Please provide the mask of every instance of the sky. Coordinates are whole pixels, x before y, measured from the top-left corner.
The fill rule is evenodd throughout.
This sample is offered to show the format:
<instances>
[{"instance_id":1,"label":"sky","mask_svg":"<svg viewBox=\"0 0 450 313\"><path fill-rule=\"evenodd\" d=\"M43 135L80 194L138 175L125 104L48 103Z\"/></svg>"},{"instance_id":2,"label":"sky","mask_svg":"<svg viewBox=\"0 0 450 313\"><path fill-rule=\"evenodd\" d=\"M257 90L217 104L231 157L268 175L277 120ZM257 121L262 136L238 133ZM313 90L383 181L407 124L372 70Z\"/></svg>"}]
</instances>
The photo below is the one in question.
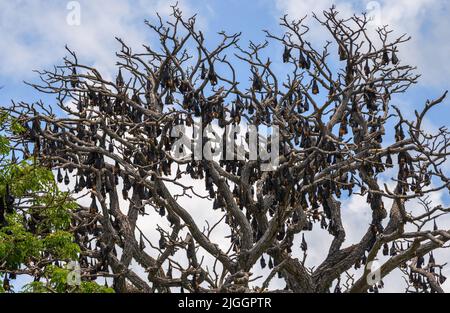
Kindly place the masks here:
<instances>
[{"instance_id":1,"label":"sky","mask_svg":"<svg viewBox=\"0 0 450 313\"><path fill-rule=\"evenodd\" d=\"M51 69L54 65L62 63L62 58L67 55L65 45L76 51L80 62L97 67L105 77L115 77L115 52L119 47L114 37L119 37L138 51L145 44L156 44L156 39L144 24L145 18L154 21L158 11L165 18L170 12L170 1L156 0L111 0L79 1L43 0L0 1L0 93L0 103L5 106L10 100L32 102L41 99L51 104L52 98L38 93L23 82L38 82L38 77L34 70ZM413 37L398 54L402 62L417 66L417 70L422 76L418 84L410 88L407 94L394 97L392 103L398 105L408 117L414 117L414 110L421 107L426 100L439 97L449 86L450 63L447 59L450 55L450 1L444 0L350 1L310 0L257 0L249 1L235 0L221 1L179 0L178 5L186 16L198 13L197 22L209 44L217 43L219 39L217 32L223 30L229 33L242 32L240 43L245 48L249 40L256 42L264 41L263 28L280 35L279 18L286 14L291 18L299 18L309 15L312 41L319 48L328 37L310 17L312 12L318 13L334 4L344 17L365 11L374 17L375 25L389 25L399 35L406 33ZM348 219L349 232L346 237L356 239L366 229L358 226L370 216L363 199L351 198L343 204L343 213ZM426 129L432 131L443 125L449 126L450 105L448 100L439 107L433 110L425 122ZM198 215L200 220L205 214L201 203L186 201L185 205ZM433 196L436 203L449 203L448 193L440 193ZM281 57L282 49L279 45L269 46L269 52ZM142 226L150 230L156 224L147 220ZM223 240L223 234L218 231L216 237L218 241ZM309 258L318 260L324 256L317 254ZM281 60L275 60L275 66L282 66ZM450 286L448 281L444 287L450 292ZM320 236L312 240L322 240Z\"/></svg>"}]
</instances>

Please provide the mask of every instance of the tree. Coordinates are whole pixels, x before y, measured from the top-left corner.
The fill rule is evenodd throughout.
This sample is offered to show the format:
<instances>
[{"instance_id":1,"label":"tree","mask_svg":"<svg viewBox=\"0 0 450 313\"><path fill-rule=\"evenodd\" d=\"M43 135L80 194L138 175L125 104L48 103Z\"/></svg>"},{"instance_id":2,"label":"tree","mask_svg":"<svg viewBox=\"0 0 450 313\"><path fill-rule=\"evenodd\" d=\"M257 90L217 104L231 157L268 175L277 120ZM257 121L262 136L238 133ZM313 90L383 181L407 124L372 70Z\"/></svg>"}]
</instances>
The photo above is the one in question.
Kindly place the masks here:
<instances>
[{"instance_id":1,"label":"tree","mask_svg":"<svg viewBox=\"0 0 450 313\"><path fill-rule=\"evenodd\" d=\"M89 280L81 282L79 286L69 283L70 271L64 264L78 259L79 247L74 241L72 233L70 232L71 214L77 207L76 203L72 200L67 192L61 192L57 187L52 171L48 169L37 166L34 159L23 159L15 153L19 151L8 138L19 138L25 130L19 123L2 110L0 114L0 130L2 134L0 138L0 292L9 292L14 291L14 280L21 275L31 276L34 281L24 286L24 292L94 292L108 291L108 289Z\"/></svg>"},{"instance_id":2,"label":"tree","mask_svg":"<svg viewBox=\"0 0 450 313\"><path fill-rule=\"evenodd\" d=\"M72 49L62 65L51 71L40 71L41 83L31 85L39 91L56 95L57 110L43 103L15 103L6 109L27 131L17 142L25 156L35 155L41 166L58 171L58 182L73 183L72 191L93 197L89 207L81 205L74 214L75 238L81 249L81 270L98 276L113 276L115 292L168 292L177 291L200 292L266 291L275 274L286 282L285 291L300 292L355 292L378 291L384 282L369 279L373 274L369 265L374 259L384 260L380 272L381 279L397 268L404 272L409 291L442 291L442 265L434 259L433 252L450 240L450 232L437 226L450 210L431 203L426 196L449 188L449 180L441 168L449 153L449 132L443 126L436 135L426 131L422 124L429 111L444 100L446 95L426 103L413 120L405 119L401 109L390 104L391 98L404 92L419 80L414 67L402 63L397 55L408 37L391 38L391 31L386 25L372 33L367 30L369 20L365 14L342 20L334 7L312 18L334 38L320 50L307 40L309 29L304 19L291 21L284 15L280 24L286 32L280 36L266 31L267 41L261 44L251 42L246 50L239 45L240 34L219 33L220 41L212 49L195 25L195 16L186 19L175 5L170 21L145 22L160 41L160 48L143 45L144 52L136 53L120 38L116 80L110 81L94 68L80 63ZM180 141L198 123L202 132L238 125L251 129L267 130L270 135L255 138L269 152L278 151L272 171L262 167L265 154L250 149L252 134L248 131L238 144L216 151L219 142L240 141L238 136L227 134L215 142L203 132L196 136L201 146L179 146ZM364 196L370 208L371 220L363 236L356 242L347 243L341 204L347 197ZM210 200L204 210L222 216L219 221L202 228L197 218L181 204L182 197ZM269 42L281 44L285 52L279 56L289 73L285 80L278 75L270 58L263 57ZM329 247L308 245L306 240L310 232L321 232L332 239ZM327 249L325 260L311 268L304 263L309 251ZM138 220L148 215L159 224L150 237L137 226ZM227 227L226 244L214 242L210 235L218 225ZM231 151L232 159L196 158L189 148L202 152L210 150L216 158ZM251 272L267 265L271 270L257 281ZM412 212L407 206L415 200L420 200L424 207L423 212ZM250 84L240 72L244 66L250 69ZM386 134L386 127L395 126L395 141ZM215 261L202 262L207 254ZM138 266L145 269L146 275L139 274ZM353 267L359 276L349 276ZM390 188L383 177L389 177ZM195 188L204 185L202 193ZM175 186L182 193L173 193ZM225 54L231 50L234 58Z\"/></svg>"}]
</instances>

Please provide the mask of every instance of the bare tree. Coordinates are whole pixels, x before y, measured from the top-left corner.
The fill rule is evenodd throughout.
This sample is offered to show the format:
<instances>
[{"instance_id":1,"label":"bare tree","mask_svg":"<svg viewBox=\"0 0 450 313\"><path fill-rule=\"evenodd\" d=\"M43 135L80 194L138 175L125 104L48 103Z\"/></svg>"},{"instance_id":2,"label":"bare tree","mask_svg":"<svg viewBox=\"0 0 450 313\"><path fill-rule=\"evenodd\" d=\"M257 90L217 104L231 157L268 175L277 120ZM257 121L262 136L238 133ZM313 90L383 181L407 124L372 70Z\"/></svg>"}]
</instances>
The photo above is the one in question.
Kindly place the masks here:
<instances>
[{"instance_id":1,"label":"bare tree","mask_svg":"<svg viewBox=\"0 0 450 313\"><path fill-rule=\"evenodd\" d=\"M74 192L93 197L90 207L80 206L73 218L73 231L82 249L80 260L84 279L95 277L113 277L116 292L171 292L181 290L195 292L276 291L267 289L275 274L286 282L286 292L355 292L378 291L384 282L372 280L371 261L385 257L379 272L381 279L398 267L404 272L409 291L442 292L440 285L445 279L440 270L443 265L434 260L433 251L446 245L450 238L449 230L438 228L439 220L446 217L449 209L431 204L427 195L449 188L449 180L441 168L449 153L449 132L443 126L436 135L426 131L422 124L428 112L443 101L446 94L425 104L412 120L405 119L400 109L390 104L391 97L404 92L419 80L414 67L402 63L397 55L402 45L410 39L405 35L393 39L388 26L368 31L369 19L365 14L342 19L334 7L312 18L334 38L319 49L307 40L309 30L304 19L291 21L284 15L280 24L286 32L279 36L265 30L267 41L261 44L250 42L247 49L239 45L240 34L219 33L220 42L212 47L195 25L195 16L186 19L175 5L170 21L145 22L160 41L159 48L144 45L144 52L136 53L121 39L116 81L107 80L95 68L79 63L74 51L55 70L39 72L42 82L31 85L41 92L57 95L57 110L41 102L31 104L14 102L7 110L28 129L25 137L16 137L24 154L37 157L41 164L58 171L57 180L68 184L75 179ZM215 160L173 157L173 145L179 138L171 136L172 128L182 125L190 129L200 119L204 130L209 123L221 129L228 125L252 125L265 129L279 128L279 165L271 171L261 171L262 158L251 159L248 147L240 160L232 148L234 159ZM347 243L342 214L342 200L357 195L367 197L372 221L359 241ZM182 196L210 200L204 210L215 210L223 217L215 224L202 228L195 216L179 203ZM289 73L283 80L264 53L270 42L281 44L285 51L279 56ZM153 242L136 224L143 215L164 219L154 232L160 233L158 242ZM309 247L303 235L314 230L332 238L330 246ZM218 224L227 224L229 246L213 242L210 235ZM327 250L325 260L311 268L305 265L308 250ZM267 263L271 271L264 277L254 277L252 270ZM422 201L424 212L413 212L407 206L415 200ZM250 84L238 74L245 67L250 69ZM385 128L395 124L395 138L387 138ZM193 186L204 181L207 194L196 191ZM381 175L389 175L395 187L391 189ZM146 277L138 273L134 262L146 270ZM214 259L213 263L203 262L205 253ZM173 194L171 185L182 189L181 194ZM204 136L201 149L212 140ZM362 269L351 274L352 268Z\"/></svg>"}]
</instances>

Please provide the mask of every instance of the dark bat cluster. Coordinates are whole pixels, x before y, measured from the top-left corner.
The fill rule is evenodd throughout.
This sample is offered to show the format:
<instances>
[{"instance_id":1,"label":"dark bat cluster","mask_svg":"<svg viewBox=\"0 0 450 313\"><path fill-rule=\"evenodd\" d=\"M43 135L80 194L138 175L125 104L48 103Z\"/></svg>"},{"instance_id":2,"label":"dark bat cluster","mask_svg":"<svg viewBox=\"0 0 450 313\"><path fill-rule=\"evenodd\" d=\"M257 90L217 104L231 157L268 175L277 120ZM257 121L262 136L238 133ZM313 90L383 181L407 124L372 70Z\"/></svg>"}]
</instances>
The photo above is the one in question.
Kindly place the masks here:
<instances>
[{"instance_id":1,"label":"dark bat cluster","mask_svg":"<svg viewBox=\"0 0 450 313\"><path fill-rule=\"evenodd\" d=\"M423 256L450 239L448 232L438 229L425 233L424 226L448 210L441 207L430 209L425 195L448 187L448 180L438 168L447 157L448 133L444 128L438 135L427 134L421 127L423 118L429 109L443 101L444 97L428 102L415 121L406 120L398 108L390 106L391 96L404 92L419 79L411 66L402 64L397 55L398 47L409 39L403 36L391 41L387 27L377 30L383 44L377 49L365 31L366 16L350 18L360 26L353 29L338 19L334 8L324 12L324 20L314 16L316 22L330 31L335 40L340 70L332 71L328 65L331 43L327 43L320 52L304 39L309 29L301 21L280 20L286 32L282 37L266 32L267 39L283 44L283 53L277 59L292 70L284 82L274 73L271 60L262 60L261 53L267 45L251 43L247 50L238 45L239 34L229 35L220 32L222 40L213 51L206 48L202 33L194 28L195 18L184 19L176 6L169 27L145 22L161 40L162 51L145 46L145 53L135 54L120 38L119 69L115 81L106 81L96 69L80 64L74 52L54 71L41 72L44 84L33 85L37 90L57 95L58 106L62 114L43 104L16 103L8 110L26 127L26 133L19 139L23 153L55 171L57 182L92 197L90 207L81 206L74 216L72 225L77 241L82 247L81 263L85 279L112 277L116 291L170 292L175 287L191 292L265 290L275 274L286 282L285 292L325 292L338 280L334 291L378 291L384 284L368 285L365 274L358 280L345 276L348 269L363 267L380 253L388 258L386 276L394 267L410 268L409 283L425 290L438 291L444 278L440 273L434 285L437 264L430 261L424 270ZM178 138L170 136L174 126L193 128L201 118L203 130L210 123L222 129L230 125L253 125L259 128L280 127L279 167L269 172L261 170L262 159L250 160L250 152L247 148L242 159L213 161L205 159L176 159L171 152ZM344 248L345 234L341 213L342 200L355 195L365 197L372 214L366 233L360 241ZM229 250L212 242L210 236L215 226L209 225L202 230L188 210L179 204L178 199L186 196L209 200L213 209L228 227ZM307 233L321 230L328 232L332 239L326 259L315 268L308 268L305 262L308 252L319 248L307 243ZM147 215L167 221L169 226L156 229L158 240L154 243L137 226L137 219ZM237 49L236 60L248 64L251 74L248 82L239 84L233 64L223 53L231 47ZM271 270L266 280L253 290L249 284L255 266ZM425 214L413 217L406 208L411 199L422 199L427 209ZM133 259L149 273L146 279L137 275L131 266ZM204 194L198 193L192 185L181 182L187 179L204 182ZM395 189L391 190L381 182L380 176L393 174ZM215 264L206 266L201 259L200 248L216 260ZM386 137L385 126L395 125L395 138ZM197 46L197 56L183 46L190 40ZM178 251L184 251L188 266L180 265ZM168 188L171 184L181 188L181 194L173 195ZM416 231L405 231L406 224L417 225ZM441 183L439 187L431 187L432 178ZM186 37L177 33L177 27L183 27ZM392 200L392 208L384 207L387 199ZM247 143L250 136L247 132L241 139ZM123 204L125 200L129 211L124 212ZM202 148L210 141L205 136Z\"/></svg>"},{"instance_id":2,"label":"dark bat cluster","mask_svg":"<svg viewBox=\"0 0 450 313\"><path fill-rule=\"evenodd\" d=\"M3 227L7 225L7 221L5 219L5 213L13 213L15 200L14 196L11 194L9 184L6 184L5 190L3 195L0 196L0 227Z\"/></svg>"}]
</instances>

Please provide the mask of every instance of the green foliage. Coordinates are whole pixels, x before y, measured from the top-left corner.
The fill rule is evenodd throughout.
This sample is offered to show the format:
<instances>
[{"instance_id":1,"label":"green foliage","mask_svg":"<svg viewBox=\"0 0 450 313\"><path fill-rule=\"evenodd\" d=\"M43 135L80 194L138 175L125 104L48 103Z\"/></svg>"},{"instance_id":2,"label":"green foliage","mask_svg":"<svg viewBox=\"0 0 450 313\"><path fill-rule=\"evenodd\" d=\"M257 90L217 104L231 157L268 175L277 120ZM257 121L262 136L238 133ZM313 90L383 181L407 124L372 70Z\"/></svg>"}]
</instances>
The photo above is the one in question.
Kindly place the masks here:
<instances>
[{"instance_id":1,"label":"green foliage","mask_svg":"<svg viewBox=\"0 0 450 313\"><path fill-rule=\"evenodd\" d=\"M54 256L59 259L68 259L75 260L80 250L79 246L73 242L73 235L65 231L57 231L45 237L43 241L45 249Z\"/></svg>"},{"instance_id":2,"label":"green foliage","mask_svg":"<svg viewBox=\"0 0 450 313\"><path fill-rule=\"evenodd\" d=\"M86 281L82 281L80 285L73 286L69 284L67 279L70 274L70 270L51 265L46 268L45 273L45 278L46 282L38 281L40 282L32 282L28 284L24 287L24 292L41 293L55 292L62 293L68 292L75 293L113 293L114 291L112 288L100 285L95 282Z\"/></svg>"},{"instance_id":3,"label":"green foliage","mask_svg":"<svg viewBox=\"0 0 450 313\"><path fill-rule=\"evenodd\" d=\"M88 282L82 281L79 286L70 286L66 281L71 270L58 266L78 259L80 249L69 230L71 219L71 212L77 208L76 203L70 199L69 194L59 190L51 170L41 167L32 159L21 159L13 155L13 150L8 139L9 135L21 135L24 131L23 126L0 110L0 201L4 201L5 197L12 197L14 201L12 212L6 212L5 206L0 213L5 220L0 225L0 293L6 292L2 282L8 279L4 271L15 271L43 261L41 269L43 273L42 281L34 281L24 287L23 292L114 292L111 288L101 286L94 282ZM33 219L37 220L32 228L29 221Z\"/></svg>"},{"instance_id":4,"label":"green foliage","mask_svg":"<svg viewBox=\"0 0 450 313\"><path fill-rule=\"evenodd\" d=\"M0 153L1 155L5 155L9 153L10 150L9 145L9 141L5 138L1 136L0 137Z\"/></svg>"},{"instance_id":5,"label":"green foliage","mask_svg":"<svg viewBox=\"0 0 450 313\"><path fill-rule=\"evenodd\" d=\"M9 225L0 229L0 262L5 263L5 267L10 270L18 269L20 265L25 263L32 258L38 258L42 250L43 252L43 245L41 240L36 236L31 233L26 231L22 223L18 222L19 218L17 214L12 215L7 215L7 220Z\"/></svg>"},{"instance_id":6,"label":"green foliage","mask_svg":"<svg viewBox=\"0 0 450 313\"><path fill-rule=\"evenodd\" d=\"M83 293L114 293L114 289L113 288L100 285L94 282L82 282L81 284L80 291Z\"/></svg>"}]
</instances>

